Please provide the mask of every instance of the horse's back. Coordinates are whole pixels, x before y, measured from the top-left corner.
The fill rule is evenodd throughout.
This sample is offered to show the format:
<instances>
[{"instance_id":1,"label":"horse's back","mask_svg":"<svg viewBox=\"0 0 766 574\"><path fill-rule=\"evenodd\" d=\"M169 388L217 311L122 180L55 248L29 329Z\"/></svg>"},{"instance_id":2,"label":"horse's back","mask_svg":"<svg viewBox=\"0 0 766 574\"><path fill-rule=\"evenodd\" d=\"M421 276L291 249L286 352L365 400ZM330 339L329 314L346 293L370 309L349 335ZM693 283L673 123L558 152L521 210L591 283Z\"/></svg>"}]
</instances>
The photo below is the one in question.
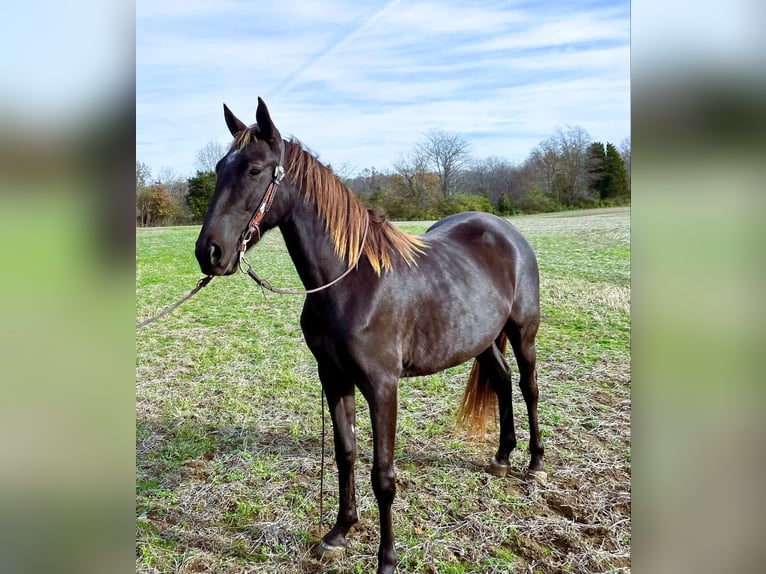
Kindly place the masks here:
<instances>
[{"instance_id":1,"label":"horse's back","mask_svg":"<svg viewBox=\"0 0 766 574\"><path fill-rule=\"evenodd\" d=\"M468 234L489 231L495 231L502 234L508 234L518 238L526 245L526 241L518 230L507 220L490 213L474 211L466 211L447 216L437 221L426 230L426 235L432 234L436 232L448 234L463 233Z\"/></svg>"},{"instance_id":2,"label":"horse's back","mask_svg":"<svg viewBox=\"0 0 766 574\"><path fill-rule=\"evenodd\" d=\"M532 248L518 229L506 220L490 213L469 211L448 216L436 222L427 229L423 237L431 244L447 243L457 249L478 252L501 258L495 263L514 263L520 271L524 270L537 276L537 262Z\"/></svg>"}]
</instances>

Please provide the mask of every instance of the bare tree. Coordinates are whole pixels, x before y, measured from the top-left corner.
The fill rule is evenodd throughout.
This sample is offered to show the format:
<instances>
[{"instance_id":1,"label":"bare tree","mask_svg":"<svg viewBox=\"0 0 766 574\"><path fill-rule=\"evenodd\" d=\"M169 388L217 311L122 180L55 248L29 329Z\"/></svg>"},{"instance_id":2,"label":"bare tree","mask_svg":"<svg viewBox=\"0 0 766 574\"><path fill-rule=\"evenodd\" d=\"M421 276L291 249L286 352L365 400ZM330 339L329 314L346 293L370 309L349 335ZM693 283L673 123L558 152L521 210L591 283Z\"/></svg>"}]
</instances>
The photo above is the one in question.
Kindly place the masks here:
<instances>
[{"instance_id":1,"label":"bare tree","mask_svg":"<svg viewBox=\"0 0 766 574\"><path fill-rule=\"evenodd\" d=\"M416 147L414 152L421 162L437 174L442 195L446 198L459 190L461 172L469 165L472 158L470 145L459 133L436 130L427 131L422 141Z\"/></svg>"},{"instance_id":2,"label":"bare tree","mask_svg":"<svg viewBox=\"0 0 766 574\"><path fill-rule=\"evenodd\" d=\"M619 152L624 164L628 180L628 184L630 183L631 171L631 138L627 137L622 141L620 145Z\"/></svg>"},{"instance_id":3,"label":"bare tree","mask_svg":"<svg viewBox=\"0 0 766 574\"><path fill-rule=\"evenodd\" d=\"M532 151L525 165L532 178L532 185L560 204L573 205L591 199L591 174L588 151L591 139L587 131L579 126L566 126L566 128L558 128L555 135L541 142Z\"/></svg>"},{"instance_id":4,"label":"bare tree","mask_svg":"<svg viewBox=\"0 0 766 574\"><path fill-rule=\"evenodd\" d=\"M142 190L149 185L151 176L151 170L146 164L142 162L136 161L136 194Z\"/></svg>"},{"instance_id":5,"label":"bare tree","mask_svg":"<svg viewBox=\"0 0 766 574\"><path fill-rule=\"evenodd\" d=\"M539 143L532 151L526 163L528 167L530 178L529 176L530 189L536 187L557 201L560 201L558 183L559 177L562 169L561 165L561 161L556 142L553 138L549 138Z\"/></svg>"},{"instance_id":6,"label":"bare tree","mask_svg":"<svg viewBox=\"0 0 766 574\"><path fill-rule=\"evenodd\" d=\"M581 200L591 199L590 194L591 182L588 158L588 149L592 141L590 136L586 130L579 126L567 126L563 129L558 128L554 137L555 144L561 157L562 167L562 177L559 182L559 190L560 198L566 203L570 205L574 204Z\"/></svg>"},{"instance_id":7,"label":"bare tree","mask_svg":"<svg viewBox=\"0 0 766 574\"><path fill-rule=\"evenodd\" d=\"M347 184L353 177L354 173L356 169L353 165L347 162L343 162L342 164L336 165L328 164L328 166L338 178Z\"/></svg>"},{"instance_id":8,"label":"bare tree","mask_svg":"<svg viewBox=\"0 0 766 574\"><path fill-rule=\"evenodd\" d=\"M215 167L219 160L225 155L226 155L227 149L225 145L218 142L209 142L197 152L197 166L202 171L211 172L215 172Z\"/></svg>"},{"instance_id":9,"label":"bare tree","mask_svg":"<svg viewBox=\"0 0 766 574\"><path fill-rule=\"evenodd\" d=\"M383 188L384 184L388 178L386 174L379 172L373 167L363 169L358 175L348 180L347 184L352 191L358 196L369 196Z\"/></svg>"},{"instance_id":10,"label":"bare tree","mask_svg":"<svg viewBox=\"0 0 766 574\"><path fill-rule=\"evenodd\" d=\"M424 155L419 153L417 149L408 155L401 156L393 165L394 170L411 185L416 177L428 171L426 159Z\"/></svg>"},{"instance_id":11,"label":"bare tree","mask_svg":"<svg viewBox=\"0 0 766 574\"><path fill-rule=\"evenodd\" d=\"M471 170L466 174L467 180L466 184L471 193L485 195L494 206L504 194L509 199L513 199L513 191L517 177L516 168L505 159L497 157L489 157L475 162Z\"/></svg>"},{"instance_id":12,"label":"bare tree","mask_svg":"<svg viewBox=\"0 0 766 574\"><path fill-rule=\"evenodd\" d=\"M190 215L186 201L188 190L188 183L186 179L169 167L164 167L152 178L151 185L146 189L151 189L151 193L145 198L156 212L150 218L154 225L160 221L164 224L180 224L189 222ZM165 206L165 197L170 202L169 206ZM156 217L161 212L163 217Z\"/></svg>"},{"instance_id":13,"label":"bare tree","mask_svg":"<svg viewBox=\"0 0 766 574\"><path fill-rule=\"evenodd\" d=\"M155 179L155 183L161 184L170 195L172 197L178 200L183 200L187 194L188 186L185 178L179 175L169 167L163 167Z\"/></svg>"}]
</instances>

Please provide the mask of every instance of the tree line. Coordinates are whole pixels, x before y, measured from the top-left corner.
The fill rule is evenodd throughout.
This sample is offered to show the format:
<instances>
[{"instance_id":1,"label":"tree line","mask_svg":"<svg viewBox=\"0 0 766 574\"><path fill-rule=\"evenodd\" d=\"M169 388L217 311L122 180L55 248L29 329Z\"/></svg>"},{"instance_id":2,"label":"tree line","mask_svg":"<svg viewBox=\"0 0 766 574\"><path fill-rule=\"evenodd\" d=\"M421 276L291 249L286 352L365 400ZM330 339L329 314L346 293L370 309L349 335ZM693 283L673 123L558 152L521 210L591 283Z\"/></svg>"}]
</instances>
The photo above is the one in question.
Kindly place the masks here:
<instances>
[{"instance_id":1,"label":"tree line","mask_svg":"<svg viewBox=\"0 0 766 574\"><path fill-rule=\"evenodd\" d=\"M431 220L466 210L488 211L501 215L555 211L578 208L628 204L630 200L630 138L623 139L618 150L614 143L593 141L585 130L578 126L566 126L538 144L522 164L514 164L500 157L476 158L463 134L431 129L385 173L370 167L353 176L338 175L366 207L382 209L392 220ZM226 152L225 146L211 142L197 152L198 168L194 176L184 179L165 169L153 178L148 166L136 161L136 221L139 226L174 225L201 223L215 188L215 164Z\"/></svg>"}]
</instances>

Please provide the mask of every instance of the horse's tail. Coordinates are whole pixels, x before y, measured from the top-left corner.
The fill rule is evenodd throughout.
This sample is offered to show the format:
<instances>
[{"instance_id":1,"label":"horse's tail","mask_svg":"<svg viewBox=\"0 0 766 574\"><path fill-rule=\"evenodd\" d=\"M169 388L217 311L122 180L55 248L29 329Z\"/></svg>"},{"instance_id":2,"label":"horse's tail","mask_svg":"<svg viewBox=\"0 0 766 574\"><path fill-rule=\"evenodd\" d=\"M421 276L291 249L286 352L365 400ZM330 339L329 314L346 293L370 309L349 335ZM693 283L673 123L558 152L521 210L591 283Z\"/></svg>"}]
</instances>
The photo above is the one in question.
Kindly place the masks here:
<instances>
[{"instance_id":1,"label":"horse's tail","mask_svg":"<svg viewBox=\"0 0 766 574\"><path fill-rule=\"evenodd\" d=\"M482 373L479 362L475 359L473 364L457 415L458 425L463 428L467 429L469 439L478 440L483 440L486 434L487 422L490 417L495 418L497 405L497 395L491 387L488 376ZM507 346L507 336L502 332L497 341L498 348L501 354L504 354Z\"/></svg>"}]
</instances>

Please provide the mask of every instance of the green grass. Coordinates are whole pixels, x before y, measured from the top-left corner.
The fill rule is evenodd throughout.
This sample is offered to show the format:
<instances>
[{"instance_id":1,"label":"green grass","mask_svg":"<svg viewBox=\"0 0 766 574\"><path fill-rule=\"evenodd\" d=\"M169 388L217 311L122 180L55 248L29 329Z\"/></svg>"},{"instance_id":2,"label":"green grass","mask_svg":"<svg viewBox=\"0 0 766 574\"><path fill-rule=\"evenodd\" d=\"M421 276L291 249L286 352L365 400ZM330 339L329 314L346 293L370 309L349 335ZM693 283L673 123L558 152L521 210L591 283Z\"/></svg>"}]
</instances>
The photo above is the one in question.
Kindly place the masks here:
<instances>
[{"instance_id":1,"label":"green grass","mask_svg":"<svg viewBox=\"0 0 766 574\"><path fill-rule=\"evenodd\" d=\"M516 387L513 400L520 446L512 455L512 475L500 480L481 471L497 444L492 430L484 443L470 443L454 429L454 414L467 377L470 363L429 377L401 381L396 455L397 481L394 522L401 572L478 573L521 571L627 571L630 567L630 257L628 207L510 218L535 248L541 271L542 322L538 338L539 411L550 481L546 488L534 487L520 478L528 457L526 410ZM262 293L248 278L240 275L217 279L182 307L136 334L137 460L137 572L368 572L374 567L377 544L377 510L369 482L372 451L367 407L358 394L358 441L357 488L360 522L350 535L346 557L330 566L312 559L309 548L333 522L337 499L329 416L323 526L318 527L321 432L320 390L314 360L302 339L298 322L303 298ZM198 228L137 229L136 262L137 322L189 292L200 276L193 252ZM251 253L250 259L258 273L277 286L300 285L279 233L271 232ZM409 232L420 233L429 225L425 222L402 225Z\"/></svg>"}]
</instances>

